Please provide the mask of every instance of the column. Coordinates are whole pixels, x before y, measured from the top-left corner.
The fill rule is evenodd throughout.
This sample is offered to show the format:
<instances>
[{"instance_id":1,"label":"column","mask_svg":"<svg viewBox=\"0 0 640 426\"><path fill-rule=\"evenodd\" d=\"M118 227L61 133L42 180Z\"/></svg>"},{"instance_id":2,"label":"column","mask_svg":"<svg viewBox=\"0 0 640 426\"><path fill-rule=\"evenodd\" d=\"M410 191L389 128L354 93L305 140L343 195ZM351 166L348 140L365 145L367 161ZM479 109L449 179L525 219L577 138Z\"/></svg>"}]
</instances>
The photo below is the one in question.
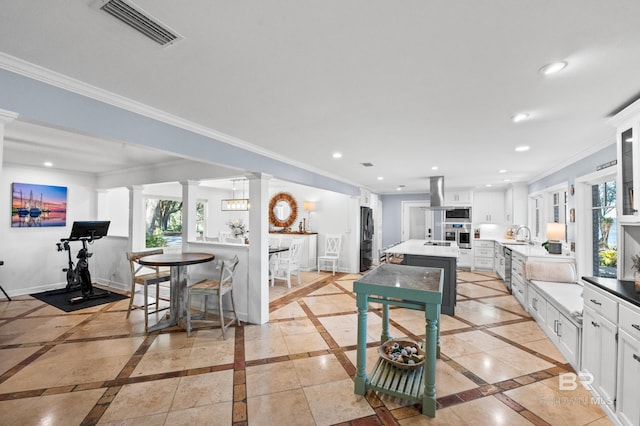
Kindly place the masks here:
<instances>
[{"instance_id":1,"label":"column","mask_svg":"<svg viewBox=\"0 0 640 426\"><path fill-rule=\"evenodd\" d=\"M136 185L128 187L129 191L129 251L140 251L144 250L146 245L145 226L145 217L143 193L143 186Z\"/></svg>"},{"instance_id":2,"label":"column","mask_svg":"<svg viewBox=\"0 0 640 426\"><path fill-rule=\"evenodd\" d=\"M4 145L5 125L16 119L18 116L18 114L7 110L0 109L0 172L2 172L3 157Z\"/></svg>"},{"instance_id":3,"label":"column","mask_svg":"<svg viewBox=\"0 0 640 426\"><path fill-rule=\"evenodd\" d=\"M196 222L197 220L196 213L197 191L198 181L189 180L184 182L180 182L182 186L182 200L183 202L182 207L183 209L182 214L183 219L182 228L182 250L187 252L188 246L188 242L192 241L196 241Z\"/></svg>"},{"instance_id":4,"label":"column","mask_svg":"<svg viewBox=\"0 0 640 426\"><path fill-rule=\"evenodd\" d=\"M249 197L250 201L249 218L249 251L247 309L248 321L257 324L262 324L269 321L269 287L268 270L269 266L268 251L268 208L269 204L268 183L271 177L264 174L252 174L248 176L249 182Z\"/></svg>"}]
</instances>

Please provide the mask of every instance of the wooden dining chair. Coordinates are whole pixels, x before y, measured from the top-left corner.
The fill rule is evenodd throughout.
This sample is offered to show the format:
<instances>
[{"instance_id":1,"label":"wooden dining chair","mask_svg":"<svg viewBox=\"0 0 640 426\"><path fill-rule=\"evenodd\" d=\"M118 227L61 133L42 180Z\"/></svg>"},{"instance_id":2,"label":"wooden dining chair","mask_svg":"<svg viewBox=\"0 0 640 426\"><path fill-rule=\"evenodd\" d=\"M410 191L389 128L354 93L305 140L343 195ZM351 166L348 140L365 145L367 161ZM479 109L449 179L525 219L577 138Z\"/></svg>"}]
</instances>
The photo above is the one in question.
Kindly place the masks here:
<instances>
[{"instance_id":1,"label":"wooden dining chair","mask_svg":"<svg viewBox=\"0 0 640 426\"><path fill-rule=\"evenodd\" d=\"M188 286L186 290L187 309L190 310L192 306L191 302L194 296L203 296L204 306L201 313L194 314L189 311L187 315L187 333L189 337L192 329L192 321L196 320L202 322L206 322L220 325L224 339L226 339L226 330L231 324L235 322L237 326L241 325L236 313L233 291L234 277L236 268L239 262L239 256L235 255L231 260L218 260L217 274L214 278L201 280L192 285ZM218 319L208 319L208 296L212 296L217 298L218 312ZM231 309L224 309L223 302L223 297L227 294L229 294ZM232 319L228 323L224 317L225 311L233 315Z\"/></svg>"},{"instance_id":2,"label":"wooden dining chair","mask_svg":"<svg viewBox=\"0 0 640 426\"><path fill-rule=\"evenodd\" d=\"M149 315L164 310L169 309L169 305L160 309L160 301L169 299L161 299L160 294L160 283L170 281L170 271L156 267L141 265L138 261L143 257L156 254L163 254L163 249L155 249L155 250L136 252L127 252L127 258L129 262L131 271L131 285L129 305L126 318L129 318L131 311L135 309L139 309L144 310L144 322L145 332L148 332L148 321ZM134 303L136 291L136 286L143 286L143 297L142 304L138 304ZM149 286L155 286L155 298L153 302L149 304L149 299L148 290ZM154 306L154 310L150 312L149 305Z\"/></svg>"}]
</instances>

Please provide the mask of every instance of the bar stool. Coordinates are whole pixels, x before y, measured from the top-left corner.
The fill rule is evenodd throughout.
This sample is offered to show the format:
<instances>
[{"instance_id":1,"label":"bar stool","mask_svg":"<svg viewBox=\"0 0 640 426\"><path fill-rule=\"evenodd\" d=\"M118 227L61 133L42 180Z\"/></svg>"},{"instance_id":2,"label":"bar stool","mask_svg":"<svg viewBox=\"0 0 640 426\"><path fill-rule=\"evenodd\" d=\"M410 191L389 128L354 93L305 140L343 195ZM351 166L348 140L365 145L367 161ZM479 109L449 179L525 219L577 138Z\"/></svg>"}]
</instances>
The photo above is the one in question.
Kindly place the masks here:
<instances>
[{"instance_id":1,"label":"bar stool","mask_svg":"<svg viewBox=\"0 0 640 426\"><path fill-rule=\"evenodd\" d=\"M11 299L1 285L0 284L0 289L5 296L10 302L11 300ZM4 265L4 263L1 259L0 262L0 266Z\"/></svg>"}]
</instances>

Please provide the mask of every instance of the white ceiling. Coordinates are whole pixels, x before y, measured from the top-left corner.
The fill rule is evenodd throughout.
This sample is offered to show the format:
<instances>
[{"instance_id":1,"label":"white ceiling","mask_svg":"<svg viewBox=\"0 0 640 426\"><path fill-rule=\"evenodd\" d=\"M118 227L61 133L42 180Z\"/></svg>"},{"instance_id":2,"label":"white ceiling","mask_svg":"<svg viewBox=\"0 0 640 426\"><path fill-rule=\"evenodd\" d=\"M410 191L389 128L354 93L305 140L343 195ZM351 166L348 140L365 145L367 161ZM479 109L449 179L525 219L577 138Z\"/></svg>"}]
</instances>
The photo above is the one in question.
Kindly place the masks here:
<instances>
[{"instance_id":1,"label":"white ceiling","mask_svg":"<svg viewBox=\"0 0 640 426\"><path fill-rule=\"evenodd\" d=\"M446 187L478 187L486 184L503 185L503 180L530 181L614 142L615 129L605 122L610 115L640 95L640 3L636 0L524 0L392 1L374 0L290 1L134 0L137 5L185 37L173 46L162 47L98 9L96 0L51 0L44 2L0 0L0 51L240 139L308 166L386 194L402 184L410 193L426 189L429 175L445 175ZM559 60L569 62L565 71L545 78L538 71L544 64ZM14 140L13 125L8 125L5 161L21 158ZM519 112L528 112L531 119L514 125L509 118ZM91 170L130 167L129 163L107 165L108 161ZM116 155L131 162L146 161L133 155ZM513 152L518 145L530 145L530 152ZM344 154L340 161L331 157L335 150ZM373 162L374 167L364 168L362 162ZM89 163L104 161L93 156Z\"/></svg>"}]
</instances>

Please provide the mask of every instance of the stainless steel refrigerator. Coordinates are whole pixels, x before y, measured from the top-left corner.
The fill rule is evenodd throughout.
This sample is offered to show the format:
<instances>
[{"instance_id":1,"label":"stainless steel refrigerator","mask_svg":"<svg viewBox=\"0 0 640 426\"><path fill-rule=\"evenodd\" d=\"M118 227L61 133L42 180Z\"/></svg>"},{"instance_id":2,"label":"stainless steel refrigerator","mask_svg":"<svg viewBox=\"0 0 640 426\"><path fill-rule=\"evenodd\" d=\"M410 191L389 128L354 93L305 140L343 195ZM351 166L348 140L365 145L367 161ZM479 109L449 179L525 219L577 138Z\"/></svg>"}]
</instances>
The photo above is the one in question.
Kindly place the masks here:
<instances>
[{"instance_id":1,"label":"stainless steel refrigerator","mask_svg":"<svg viewBox=\"0 0 640 426\"><path fill-rule=\"evenodd\" d=\"M360 228L360 272L367 271L372 266L373 258L373 243L374 227L373 212L371 208L367 207L361 207Z\"/></svg>"}]
</instances>

